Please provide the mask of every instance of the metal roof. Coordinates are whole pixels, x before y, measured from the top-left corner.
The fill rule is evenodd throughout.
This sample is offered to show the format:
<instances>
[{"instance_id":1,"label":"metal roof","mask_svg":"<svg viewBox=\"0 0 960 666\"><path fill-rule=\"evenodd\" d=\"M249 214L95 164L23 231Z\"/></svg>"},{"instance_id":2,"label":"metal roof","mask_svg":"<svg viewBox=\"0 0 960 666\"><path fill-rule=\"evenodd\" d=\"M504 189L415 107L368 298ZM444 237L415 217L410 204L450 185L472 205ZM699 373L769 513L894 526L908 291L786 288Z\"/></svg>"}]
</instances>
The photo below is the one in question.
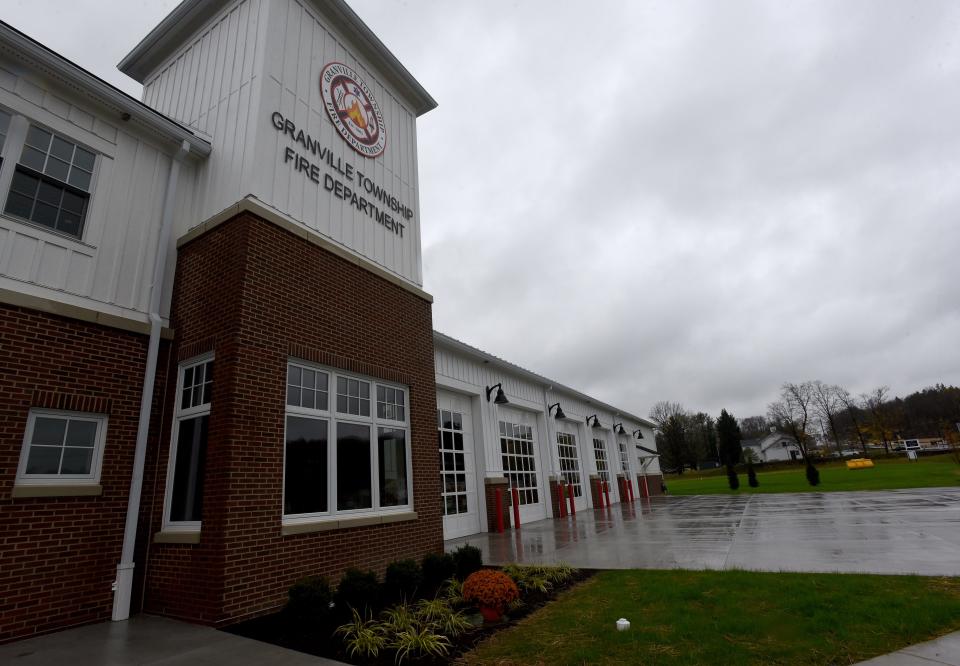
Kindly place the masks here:
<instances>
[{"instance_id":1,"label":"metal roof","mask_svg":"<svg viewBox=\"0 0 960 666\"><path fill-rule=\"evenodd\" d=\"M435 344L439 344L474 357L505 369L534 382L567 393L588 403L610 411L617 416L627 418L651 428L656 428L655 424L648 420L601 401L593 397L548 378L528 370L449 336L438 331L434 330L433 335Z\"/></svg>"},{"instance_id":2,"label":"metal roof","mask_svg":"<svg viewBox=\"0 0 960 666\"><path fill-rule=\"evenodd\" d=\"M6 23L0 20L0 43L8 46L13 55L33 61L47 74L55 77L101 104L114 107L120 114L129 113L129 121L134 121L178 144L187 141L194 155L208 156L211 150L210 143L199 137L187 128L136 99Z\"/></svg>"},{"instance_id":3,"label":"metal roof","mask_svg":"<svg viewBox=\"0 0 960 666\"><path fill-rule=\"evenodd\" d=\"M141 83L152 73L177 49L212 17L234 0L183 0L120 61L118 69ZM415 113L419 116L436 107L437 103L413 76L349 6L342 0L308 0L316 10L356 46L359 51L371 59L373 64L382 72L413 105Z\"/></svg>"}]
</instances>

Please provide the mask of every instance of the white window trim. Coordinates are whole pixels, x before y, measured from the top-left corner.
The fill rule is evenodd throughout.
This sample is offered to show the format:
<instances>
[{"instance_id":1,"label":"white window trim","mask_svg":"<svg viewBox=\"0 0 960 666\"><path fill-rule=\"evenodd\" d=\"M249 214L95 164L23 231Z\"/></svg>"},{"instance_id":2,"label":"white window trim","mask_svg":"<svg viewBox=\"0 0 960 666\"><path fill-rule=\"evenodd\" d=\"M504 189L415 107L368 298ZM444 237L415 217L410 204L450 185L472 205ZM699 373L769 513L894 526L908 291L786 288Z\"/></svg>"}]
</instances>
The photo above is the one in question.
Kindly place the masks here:
<instances>
[{"instance_id":1,"label":"white window trim","mask_svg":"<svg viewBox=\"0 0 960 666\"><path fill-rule=\"evenodd\" d=\"M162 526L163 532L200 532L202 528L202 521L171 521L170 517L178 440L181 421L204 415L209 415L212 402L198 406L182 409L181 404L184 374L186 369L209 362L214 360L214 353L208 353L180 362L177 367L177 382L175 396L175 405L167 465ZM201 480L202 485L206 480Z\"/></svg>"},{"instance_id":2,"label":"white window trim","mask_svg":"<svg viewBox=\"0 0 960 666\"><path fill-rule=\"evenodd\" d=\"M65 130L35 116L28 115L17 110L3 105L2 109L12 116L5 141L0 150L3 159L0 168L0 218L47 233L52 234L59 239L64 239L88 247L92 247L86 240L90 234L91 213L97 191L103 151L93 147L86 141L76 138L76 133ZM80 235L76 236L6 212L7 199L9 198L14 172L20 161L29 129L32 125L58 136L94 154L95 158L90 184L87 190L88 198ZM68 183L63 184L80 190Z\"/></svg>"},{"instance_id":3,"label":"white window trim","mask_svg":"<svg viewBox=\"0 0 960 666\"><path fill-rule=\"evenodd\" d=\"M282 526L335 522L355 518L387 516L395 514L407 514L413 511L414 503L411 432L409 424L410 418L410 401L409 388L403 385L355 373L343 371L294 358L289 358L284 371L284 390L283 479L280 509ZM319 419L327 422L327 511L301 514L284 514L284 503L286 488L286 432L288 416ZM370 440L371 508L363 509L337 510L337 426L340 422L368 426L371 434ZM380 427L404 431L408 502L402 506L380 507L379 474L379 452L378 439ZM328 380L328 408L324 410L286 405L287 377L290 365L327 374ZM338 376L370 383L370 417L337 412L336 408ZM398 389L404 393L406 419L402 421L391 420L377 417L376 385Z\"/></svg>"},{"instance_id":4,"label":"white window trim","mask_svg":"<svg viewBox=\"0 0 960 666\"><path fill-rule=\"evenodd\" d=\"M108 421L108 417L104 414L37 408L32 408L29 413L15 482L16 486L56 486L99 485ZM35 423L38 416L69 419L71 418L97 421L97 429L90 473L85 475L67 474L45 475L26 475L26 469Z\"/></svg>"}]
</instances>

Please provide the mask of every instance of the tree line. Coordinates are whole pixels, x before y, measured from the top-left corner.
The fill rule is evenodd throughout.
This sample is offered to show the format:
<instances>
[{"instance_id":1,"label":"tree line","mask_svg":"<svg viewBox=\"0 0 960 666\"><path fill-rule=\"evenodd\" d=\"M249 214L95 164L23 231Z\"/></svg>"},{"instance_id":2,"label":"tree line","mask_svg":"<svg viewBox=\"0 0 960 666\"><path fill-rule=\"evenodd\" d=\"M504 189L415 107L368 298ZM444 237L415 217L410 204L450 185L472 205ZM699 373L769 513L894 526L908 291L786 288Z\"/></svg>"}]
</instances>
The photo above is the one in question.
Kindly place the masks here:
<instances>
[{"instance_id":1,"label":"tree line","mask_svg":"<svg viewBox=\"0 0 960 666\"><path fill-rule=\"evenodd\" d=\"M960 422L960 388L938 384L901 398L890 396L890 387L882 386L855 396L842 386L816 381L783 384L778 399L770 403L766 415L754 415L738 420L723 411L719 420L704 412L693 412L677 402L661 401L653 406L649 416L657 426L657 442L663 468L673 470L698 469L708 461L729 466L744 461L740 440L760 438L774 430L793 436L808 467L808 477L812 475L811 451L821 442L838 453L856 448L866 453L868 444L880 444L888 453L896 440L925 437L938 438L952 444L960 443L956 424ZM737 440L735 460L721 450L722 433ZM718 422L728 416L737 430L735 434L729 422Z\"/></svg>"}]
</instances>

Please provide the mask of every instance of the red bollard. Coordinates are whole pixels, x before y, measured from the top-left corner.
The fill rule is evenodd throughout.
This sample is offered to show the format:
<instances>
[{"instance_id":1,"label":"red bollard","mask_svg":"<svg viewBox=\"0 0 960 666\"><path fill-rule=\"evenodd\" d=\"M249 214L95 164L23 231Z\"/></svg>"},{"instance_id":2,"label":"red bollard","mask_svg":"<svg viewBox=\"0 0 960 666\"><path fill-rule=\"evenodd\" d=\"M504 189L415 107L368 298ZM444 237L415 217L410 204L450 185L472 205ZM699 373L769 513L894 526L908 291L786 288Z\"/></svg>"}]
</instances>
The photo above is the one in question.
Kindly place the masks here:
<instances>
[{"instance_id":1,"label":"red bollard","mask_svg":"<svg viewBox=\"0 0 960 666\"><path fill-rule=\"evenodd\" d=\"M626 481L627 485L629 500L631 504L635 502L634 492L632 482L632 480L628 479Z\"/></svg>"},{"instance_id":2,"label":"red bollard","mask_svg":"<svg viewBox=\"0 0 960 666\"><path fill-rule=\"evenodd\" d=\"M606 508L608 509L611 508L611 504L609 492L609 486L608 482L603 482L603 488L605 499Z\"/></svg>"},{"instance_id":3,"label":"red bollard","mask_svg":"<svg viewBox=\"0 0 960 666\"><path fill-rule=\"evenodd\" d=\"M570 516L576 516L575 499L575 494L572 486L569 490L569 512Z\"/></svg>"},{"instance_id":4,"label":"red bollard","mask_svg":"<svg viewBox=\"0 0 960 666\"><path fill-rule=\"evenodd\" d=\"M643 479L643 492L642 494L643 498L648 498L650 497L649 488L646 476L644 476Z\"/></svg>"},{"instance_id":5,"label":"red bollard","mask_svg":"<svg viewBox=\"0 0 960 666\"><path fill-rule=\"evenodd\" d=\"M564 484L558 482L557 486L558 494L558 514L560 518L566 517L566 501L564 489Z\"/></svg>"},{"instance_id":6,"label":"red bollard","mask_svg":"<svg viewBox=\"0 0 960 666\"><path fill-rule=\"evenodd\" d=\"M517 488L513 486L512 491L513 514L514 516L514 528L519 530L520 526L519 503L519 493Z\"/></svg>"},{"instance_id":7,"label":"red bollard","mask_svg":"<svg viewBox=\"0 0 960 666\"><path fill-rule=\"evenodd\" d=\"M498 533L504 532L503 507L503 496L502 489L498 488L495 491L496 525L496 529Z\"/></svg>"}]
</instances>

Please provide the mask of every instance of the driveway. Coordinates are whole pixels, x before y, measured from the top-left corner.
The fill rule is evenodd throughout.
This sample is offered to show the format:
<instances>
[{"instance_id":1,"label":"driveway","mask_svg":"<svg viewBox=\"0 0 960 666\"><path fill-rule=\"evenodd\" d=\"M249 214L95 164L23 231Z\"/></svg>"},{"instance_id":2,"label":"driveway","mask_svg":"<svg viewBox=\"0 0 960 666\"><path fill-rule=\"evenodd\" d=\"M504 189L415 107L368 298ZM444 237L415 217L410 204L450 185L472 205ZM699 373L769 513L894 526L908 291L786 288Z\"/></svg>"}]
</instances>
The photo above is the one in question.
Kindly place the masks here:
<instances>
[{"instance_id":1,"label":"driveway","mask_svg":"<svg viewBox=\"0 0 960 666\"><path fill-rule=\"evenodd\" d=\"M770 571L846 572L960 576L960 490L953 487L883 491L659 497L616 506L609 510L580 511L575 517L534 522L500 534L479 534L446 542L447 551L467 542L482 548L485 563L564 563L583 568L627 569L644 568L739 569Z\"/></svg>"}]
</instances>

